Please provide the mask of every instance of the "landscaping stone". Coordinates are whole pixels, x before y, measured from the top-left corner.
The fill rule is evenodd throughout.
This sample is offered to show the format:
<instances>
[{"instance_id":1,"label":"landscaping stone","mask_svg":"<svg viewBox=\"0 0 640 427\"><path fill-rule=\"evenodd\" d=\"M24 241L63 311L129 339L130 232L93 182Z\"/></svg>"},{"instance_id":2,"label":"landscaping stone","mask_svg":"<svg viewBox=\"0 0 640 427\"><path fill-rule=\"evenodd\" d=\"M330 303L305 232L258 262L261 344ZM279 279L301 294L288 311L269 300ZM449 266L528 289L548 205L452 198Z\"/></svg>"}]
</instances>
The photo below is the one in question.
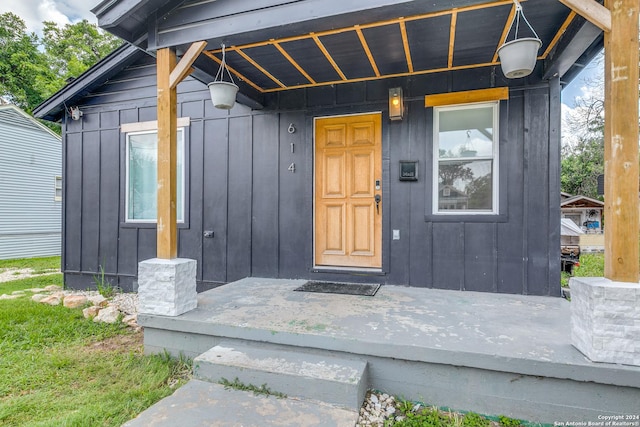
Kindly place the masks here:
<instances>
[{"instance_id":1,"label":"landscaping stone","mask_svg":"<svg viewBox=\"0 0 640 427\"><path fill-rule=\"evenodd\" d=\"M101 309L99 306L94 305L83 309L83 316L88 319L92 319L96 317Z\"/></svg>"},{"instance_id":2,"label":"landscaping stone","mask_svg":"<svg viewBox=\"0 0 640 427\"><path fill-rule=\"evenodd\" d=\"M61 291L62 289L63 288L57 285L49 285L44 288L45 291L55 292L56 291Z\"/></svg>"},{"instance_id":3,"label":"landscaping stone","mask_svg":"<svg viewBox=\"0 0 640 427\"><path fill-rule=\"evenodd\" d=\"M43 288L31 288L26 290L33 293L40 293L45 292L45 289Z\"/></svg>"},{"instance_id":4,"label":"landscaping stone","mask_svg":"<svg viewBox=\"0 0 640 427\"><path fill-rule=\"evenodd\" d=\"M121 314L117 307L111 305L101 309L98 314L93 320L94 322L115 323L117 322L120 315Z\"/></svg>"},{"instance_id":5,"label":"landscaping stone","mask_svg":"<svg viewBox=\"0 0 640 427\"><path fill-rule=\"evenodd\" d=\"M82 295L69 295L63 298L63 305L68 308L77 308L87 304L88 300L86 296Z\"/></svg>"},{"instance_id":6,"label":"landscaping stone","mask_svg":"<svg viewBox=\"0 0 640 427\"><path fill-rule=\"evenodd\" d=\"M131 324L135 324L137 327L137 315L135 314L131 314L123 317L122 322L127 324L131 326L134 326Z\"/></svg>"},{"instance_id":7,"label":"landscaping stone","mask_svg":"<svg viewBox=\"0 0 640 427\"><path fill-rule=\"evenodd\" d=\"M19 298L23 295L14 295L2 294L4 295L0 295L0 300L10 300Z\"/></svg>"},{"instance_id":8,"label":"landscaping stone","mask_svg":"<svg viewBox=\"0 0 640 427\"><path fill-rule=\"evenodd\" d=\"M25 291L21 290L15 290L17 291L13 291L12 294L13 295L21 296L25 295Z\"/></svg>"},{"instance_id":9,"label":"landscaping stone","mask_svg":"<svg viewBox=\"0 0 640 427\"><path fill-rule=\"evenodd\" d=\"M62 302L62 298L60 296L56 295L49 295L39 301L41 303L48 304L54 306L58 305Z\"/></svg>"},{"instance_id":10,"label":"landscaping stone","mask_svg":"<svg viewBox=\"0 0 640 427\"><path fill-rule=\"evenodd\" d=\"M48 296L48 295L40 293L38 293L33 295L32 295L31 299L36 302L40 302L40 301Z\"/></svg>"},{"instance_id":11,"label":"landscaping stone","mask_svg":"<svg viewBox=\"0 0 640 427\"><path fill-rule=\"evenodd\" d=\"M91 295L87 297L88 301L91 302L94 306L105 307L108 305L108 299L103 296L99 294L95 294L97 295Z\"/></svg>"}]
</instances>

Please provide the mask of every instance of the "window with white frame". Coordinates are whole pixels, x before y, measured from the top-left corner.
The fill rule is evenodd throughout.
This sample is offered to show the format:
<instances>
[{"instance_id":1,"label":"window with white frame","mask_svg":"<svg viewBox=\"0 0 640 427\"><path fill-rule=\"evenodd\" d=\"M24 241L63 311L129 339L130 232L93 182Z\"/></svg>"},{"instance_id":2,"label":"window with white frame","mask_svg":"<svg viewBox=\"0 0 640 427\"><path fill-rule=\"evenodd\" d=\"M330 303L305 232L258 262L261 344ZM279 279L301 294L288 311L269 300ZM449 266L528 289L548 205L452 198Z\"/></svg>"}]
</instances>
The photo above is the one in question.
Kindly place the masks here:
<instances>
[{"instance_id":1,"label":"window with white frame","mask_svg":"<svg viewBox=\"0 0 640 427\"><path fill-rule=\"evenodd\" d=\"M498 214L498 121L499 101L494 102L440 107L434 107L434 143L433 214Z\"/></svg>"},{"instance_id":2,"label":"window with white frame","mask_svg":"<svg viewBox=\"0 0 640 427\"><path fill-rule=\"evenodd\" d=\"M155 222L157 218L157 130L148 130L146 131L130 132L126 133L126 202L125 209L127 222ZM176 214L178 222L184 222L184 128L179 128L177 134L177 199Z\"/></svg>"},{"instance_id":3,"label":"window with white frame","mask_svg":"<svg viewBox=\"0 0 640 427\"><path fill-rule=\"evenodd\" d=\"M54 201L61 201L62 199L62 177L60 176L55 176L54 189Z\"/></svg>"}]
</instances>

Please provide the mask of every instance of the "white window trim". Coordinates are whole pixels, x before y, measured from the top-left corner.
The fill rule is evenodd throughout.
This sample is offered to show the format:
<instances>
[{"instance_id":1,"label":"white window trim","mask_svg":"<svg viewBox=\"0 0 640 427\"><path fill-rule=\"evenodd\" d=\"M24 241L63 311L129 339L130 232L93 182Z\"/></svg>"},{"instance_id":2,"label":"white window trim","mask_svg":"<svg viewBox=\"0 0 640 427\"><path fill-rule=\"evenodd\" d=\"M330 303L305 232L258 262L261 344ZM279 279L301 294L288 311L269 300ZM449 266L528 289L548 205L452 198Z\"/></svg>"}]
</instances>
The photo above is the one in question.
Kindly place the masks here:
<instances>
[{"instance_id":1,"label":"white window trim","mask_svg":"<svg viewBox=\"0 0 640 427\"><path fill-rule=\"evenodd\" d=\"M158 121L147 121L143 122L126 123L121 125L120 128L121 133L129 133L145 131L157 131L158 127ZM178 117L177 120L177 128L182 128L186 127L190 125L190 117Z\"/></svg>"},{"instance_id":2,"label":"white window trim","mask_svg":"<svg viewBox=\"0 0 640 427\"><path fill-rule=\"evenodd\" d=\"M125 125L121 125L121 132L126 132L125 137L125 214L124 218L126 223L133 223L146 224L157 223L157 219L129 219L129 167L130 163L129 152L129 139L131 135L152 134L157 135L157 122L144 122L131 125L151 124L155 124L156 127L144 126L131 127L126 129L135 129L146 128L146 130L128 131L125 130ZM186 201L185 188L186 159L185 146L185 136L186 128L179 125L178 131L182 130L177 138L177 146L178 150L182 150L182 159L183 165L181 175L182 213L184 217L186 213L185 199ZM184 218L177 218L177 223L185 223Z\"/></svg>"},{"instance_id":3,"label":"white window trim","mask_svg":"<svg viewBox=\"0 0 640 427\"><path fill-rule=\"evenodd\" d=\"M62 193L63 185L62 176L55 176L54 179L54 201L62 201ZM59 189L60 191L60 196L57 195L58 191Z\"/></svg>"},{"instance_id":4,"label":"white window trim","mask_svg":"<svg viewBox=\"0 0 640 427\"><path fill-rule=\"evenodd\" d=\"M492 216L499 215L499 128L499 109L500 101L487 102L451 105L452 106L439 106L433 108L433 160L432 179L433 183L432 200L432 214L445 216L460 215L479 215ZM438 175L439 171L439 112L444 111L449 111L491 106L493 110L493 157L483 156L474 157L473 160L487 160L492 159L492 210L476 210L472 209L460 210L439 210L439 179ZM462 157L458 159L466 159Z\"/></svg>"}]
</instances>

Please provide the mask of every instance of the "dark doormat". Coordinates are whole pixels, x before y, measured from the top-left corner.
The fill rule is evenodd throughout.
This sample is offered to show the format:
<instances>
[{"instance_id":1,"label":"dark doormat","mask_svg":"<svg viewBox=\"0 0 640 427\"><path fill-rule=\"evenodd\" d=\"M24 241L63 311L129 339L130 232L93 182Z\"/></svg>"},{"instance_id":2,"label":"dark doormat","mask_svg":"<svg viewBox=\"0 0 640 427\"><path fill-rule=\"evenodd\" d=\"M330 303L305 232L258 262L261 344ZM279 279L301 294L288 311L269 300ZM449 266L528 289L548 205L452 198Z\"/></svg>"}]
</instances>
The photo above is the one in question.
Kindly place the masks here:
<instances>
[{"instance_id":1,"label":"dark doormat","mask_svg":"<svg viewBox=\"0 0 640 427\"><path fill-rule=\"evenodd\" d=\"M380 284L361 284L347 283L327 282L311 281L293 290L295 291L342 294L351 295L374 296L380 287Z\"/></svg>"}]
</instances>

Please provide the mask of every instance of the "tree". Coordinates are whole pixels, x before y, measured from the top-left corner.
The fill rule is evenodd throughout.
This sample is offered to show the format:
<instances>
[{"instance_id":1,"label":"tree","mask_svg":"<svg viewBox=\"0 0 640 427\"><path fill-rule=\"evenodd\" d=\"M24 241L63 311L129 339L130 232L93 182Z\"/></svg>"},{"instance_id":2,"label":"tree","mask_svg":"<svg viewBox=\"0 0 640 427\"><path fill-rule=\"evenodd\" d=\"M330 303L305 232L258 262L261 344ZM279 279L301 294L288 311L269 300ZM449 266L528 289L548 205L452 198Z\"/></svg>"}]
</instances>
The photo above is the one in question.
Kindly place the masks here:
<instances>
[{"instance_id":1,"label":"tree","mask_svg":"<svg viewBox=\"0 0 640 427\"><path fill-rule=\"evenodd\" d=\"M456 181L459 180L467 181L473 179L474 173L468 166L469 162L457 162L442 162L439 166L439 171L440 184L451 186L455 186Z\"/></svg>"},{"instance_id":2,"label":"tree","mask_svg":"<svg viewBox=\"0 0 640 427\"><path fill-rule=\"evenodd\" d=\"M604 78L601 74L593 78L585 80L586 94L582 97L576 98L574 108L567 116L564 123L561 165L561 190L574 195L580 194L588 197L602 199L597 190L597 177L604 173Z\"/></svg>"},{"instance_id":3,"label":"tree","mask_svg":"<svg viewBox=\"0 0 640 427\"><path fill-rule=\"evenodd\" d=\"M581 141L574 149L568 152L564 150L563 157L561 163L562 170L561 179L561 190L574 195L579 194L598 199L603 199L598 194L597 177L604 173L604 146L602 138L580 140Z\"/></svg>"},{"instance_id":4,"label":"tree","mask_svg":"<svg viewBox=\"0 0 640 427\"><path fill-rule=\"evenodd\" d=\"M53 77L44 57L38 49L38 38L34 33L28 34L23 19L10 12L0 15L0 96L13 103L23 109L29 111L45 99L48 94L46 88Z\"/></svg>"},{"instance_id":5,"label":"tree","mask_svg":"<svg viewBox=\"0 0 640 427\"><path fill-rule=\"evenodd\" d=\"M563 141L561 165L561 190L575 195L580 194L602 200L604 197L597 195L597 177L604 173L604 76L602 71L594 77L584 80L586 92L584 96L576 98L575 107L567 116L563 124ZM595 60L597 65L603 66L604 58L602 52Z\"/></svg>"},{"instance_id":6,"label":"tree","mask_svg":"<svg viewBox=\"0 0 640 427\"><path fill-rule=\"evenodd\" d=\"M484 209L491 208L493 183L492 180L492 175L488 174L472 180L467 187L467 193L469 196L469 209Z\"/></svg>"},{"instance_id":7,"label":"tree","mask_svg":"<svg viewBox=\"0 0 640 427\"><path fill-rule=\"evenodd\" d=\"M86 20L83 20L74 24L68 24L61 28L53 22L44 21L44 25L42 45L50 67L60 81L65 82L70 78L78 76L116 48L121 44L121 40L101 30Z\"/></svg>"},{"instance_id":8,"label":"tree","mask_svg":"<svg viewBox=\"0 0 640 427\"><path fill-rule=\"evenodd\" d=\"M8 12L0 15L0 96L29 112L43 101L65 85L68 79L79 75L113 50L121 43L119 39L98 29L96 25L84 20L74 24L68 24L61 28L52 22L46 22L42 40L33 33L27 33L25 22L18 15Z\"/></svg>"}]
</instances>

